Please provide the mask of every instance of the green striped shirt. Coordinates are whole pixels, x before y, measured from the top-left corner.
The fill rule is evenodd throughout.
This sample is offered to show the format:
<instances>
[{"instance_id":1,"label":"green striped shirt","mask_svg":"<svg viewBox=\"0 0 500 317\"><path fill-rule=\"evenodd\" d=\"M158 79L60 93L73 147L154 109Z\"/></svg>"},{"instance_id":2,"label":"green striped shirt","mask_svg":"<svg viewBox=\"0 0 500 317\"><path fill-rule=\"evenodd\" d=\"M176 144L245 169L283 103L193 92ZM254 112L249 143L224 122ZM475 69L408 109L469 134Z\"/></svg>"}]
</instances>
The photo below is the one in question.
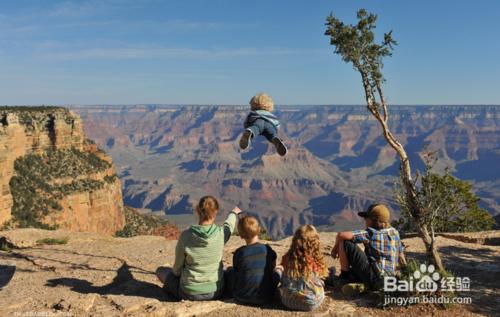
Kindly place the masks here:
<instances>
[{"instance_id":1,"label":"green striped shirt","mask_svg":"<svg viewBox=\"0 0 500 317\"><path fill-rule=\"evenodd\" d=\"M188 229L182 232L177 244L176 249L175 263L173 269L173 273L178 276L180 275L180 286L183 292L189 295L194 295L205 294L215 292L223 288L223 269L222 262L223 248L225 244L229 239L235 227L237 219L237 215L231 212L226 219L222 227L215 224L207 225L193 225Z\"/></svg>"}]
</instances>

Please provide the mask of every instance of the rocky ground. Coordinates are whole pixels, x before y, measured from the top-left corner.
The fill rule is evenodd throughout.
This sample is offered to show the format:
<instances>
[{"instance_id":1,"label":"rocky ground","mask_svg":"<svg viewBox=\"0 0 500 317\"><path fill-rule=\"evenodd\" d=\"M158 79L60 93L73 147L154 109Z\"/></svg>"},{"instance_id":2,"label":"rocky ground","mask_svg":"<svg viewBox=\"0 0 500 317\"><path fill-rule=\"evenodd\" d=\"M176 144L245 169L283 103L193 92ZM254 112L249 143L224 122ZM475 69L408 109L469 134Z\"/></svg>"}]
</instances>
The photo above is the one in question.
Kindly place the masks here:
<instances>
[{"instance_id":1,"label":"rocky ground","mask_svg":"<svg viewBox=\"0 0 500 317\"><path fill-rule=\"evenodd\" d=\"M498 314L500 307L499 289L500 267L500 230L475 234L441 236L438 240L438 246L443 255L445 265L457 275L471 277L471 291L459 295L472 297L472 304L453 306L447 310L431 305L413 305L408 307L376 308L376 300L373 294L367 294L354 299L343 296L338 289L328 287L326 300L320 309L313 313L290 312L277 302L262 308L240 305L231 300L203 302L174 302L166 296L154 274L155 269L161 265L172 265L175 242L156 236L142 236L131 238L115 238L86 233L29 229L0 232L0 316L270 316L469 316L488 316ZM422 258L423 245L417 237L404 239L409 258ZM232 252L243 243L238 237L232 237L225 249L224 264L230 265ZM285 252L291 242L290 238L270 243L280 256ZM330 247L335 237L335 233L321 233L325 256L329 253ZM69 238L66 244L43 245L40 240L46 238L64 239ZM329 265L339 266L331 257L326 256Z\"/></svg>"}]
</instances>

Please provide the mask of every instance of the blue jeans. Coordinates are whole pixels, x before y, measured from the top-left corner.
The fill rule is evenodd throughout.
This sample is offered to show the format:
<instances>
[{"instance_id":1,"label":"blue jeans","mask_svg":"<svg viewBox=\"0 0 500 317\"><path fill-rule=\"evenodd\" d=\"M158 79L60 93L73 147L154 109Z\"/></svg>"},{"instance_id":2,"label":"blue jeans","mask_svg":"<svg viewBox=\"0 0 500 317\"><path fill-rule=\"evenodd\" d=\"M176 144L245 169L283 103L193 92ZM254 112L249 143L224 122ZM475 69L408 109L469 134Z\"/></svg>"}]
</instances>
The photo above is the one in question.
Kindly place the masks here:
<instances>
[{"instance_id":1,"label":"blue jeans","mask_svg":"<svg viewBox=\"0 0 500 317\"><path fill-rule=\"evenodd\" d=\"M263 135L270 143L276 137L278 132L276 127L273 124L266 120L262 119L257 119L250 124L245 124L245 128L251 130L253 134L253 138L255 136Z\"/></svg>"},{"instance_id":2,"label":"blue jeans","mask_svg":"<svg viewBox=\"0 0 500 317\"><path fill-rule=\"evenodd\" d=\"M381 278L375 263L370 261L364 252L353 242L349 240L344 240L344 246L345 252L349 262L351 274L355 277L354 282L362 282L368 286L372 289L376 286L380 279Z\"/></svg>"},{"instance_id":3,"label":"blue jeans","mask_svg":"<svg viewBox=\"0 0 500 317\"><path fill-rule=\"evenodd\" d=\"M219 299L222 295L224 289L218 290L215 292L203 294L196 294L194 295L190 294L186 294L182 289L180 285L180 276L174 275L170 268L165 268L168 272L166 278L166 282L163 288L165 291L176 299L180 300L203 301Z\"/></svg>"}]
</instances>

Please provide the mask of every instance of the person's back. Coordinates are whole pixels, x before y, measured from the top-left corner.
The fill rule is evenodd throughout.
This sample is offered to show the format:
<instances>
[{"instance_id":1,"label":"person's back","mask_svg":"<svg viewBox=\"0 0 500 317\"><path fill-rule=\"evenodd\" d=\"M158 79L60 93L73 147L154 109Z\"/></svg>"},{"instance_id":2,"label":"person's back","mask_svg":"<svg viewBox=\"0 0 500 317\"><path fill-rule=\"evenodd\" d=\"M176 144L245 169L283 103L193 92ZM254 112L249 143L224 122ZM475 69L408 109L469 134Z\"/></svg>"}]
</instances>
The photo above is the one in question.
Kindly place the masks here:
<instances>
[{"instance_id":1,"label":"person's back","mask_svg":"<svg viewBox=\"0 0 500 317\"><path fill-rule=\"evenodd\" d=\"M199 217L199 223L182 232L175 249L175 262L172 268L164 267L157 268L156 275L164 284L165 291L177 299L200 300L210 300L220 298L223 292L223 270L221 262L224 244L228 241L235 226L238 213L242 212L236 206L227 217L223 226L219 226L214 223L219 207L217 200L211 196L202 197L195 209Z\"/></svg>"},{"instance_id":2,"label":"person's back","mask_svg":"<svg viewBox=\"0 0 500 317\"><path fill-rule=\"evenodd\" d=\"M233 259L233 265L235 273L235 278L233 294L236 300L243 302L256 304L265 302L272 299L277 285L277 281L273 280L273 271L276 260L276 254L269 245L265 245L260 243L256 243L241 247L235 252Z\"/></svg>"},{"instance_id":3,"label":"person's back","mask_svg":"<svg viewBox=\"0 0 500 317\"><path fill-rule=\"evenodd\" d=\"M292 244L288 252L283 256L281 268L278 269L282 271L281 284L279 289L282 303L289 308L298 310L311 311L319 307L325 298L324 291L324 283L321 279L327 276L326 265L322 256L318 233L314 227L310 225L303 225L296 231L292 240Z\"/></svg>"},{"instance_id":4,"label":"person's back","mask_svg":"<svg viewBox=\"0 0 500 317\"><path fill-rule=\"evenodd\" d=\"M174 273L179 272L181 277L180 281L181 289L188 294L203 294L213 292L222 288L222 264L221 262L225 240L224 235L224 228L212 223L211 225L193 225L181 234L177 248L182 249L185 257L184 262L180 268L174 267Z\"/></svg>"},{"instance_id":5,"label":"person's back","mask_svg":"<svg viewBox=\"0 0 500 317\"><path fill-rule=\"evenodd\" d=\"M394 275L396 271L400 253L402 253L404 248L403 248L398 231L392 227L381 229L377 229L372 227L368 227L364 230L353 231L353 242L358 243L363 243L365 246L365 253L369 259L373 261L381 274L390 275Z\"/></svg>"},{"instance_id":6,"label":"person's back","mask_svg":"<svg viewBox=\"0 0 500 317\"><path fill-rule=\"evenodd\" d=\"M279 282L279 276L273 272L276 262L276 254L269 245L266 245L259 242L260 227L256 218L251 216L244 216L238 223L238 232L241 238L246 241L246 245L236 250L233 256L233 267L228 269L227 274L228 291L232 294L237 301L250 304L260 304L272 299Z\"/></svg>"}]
</instances>

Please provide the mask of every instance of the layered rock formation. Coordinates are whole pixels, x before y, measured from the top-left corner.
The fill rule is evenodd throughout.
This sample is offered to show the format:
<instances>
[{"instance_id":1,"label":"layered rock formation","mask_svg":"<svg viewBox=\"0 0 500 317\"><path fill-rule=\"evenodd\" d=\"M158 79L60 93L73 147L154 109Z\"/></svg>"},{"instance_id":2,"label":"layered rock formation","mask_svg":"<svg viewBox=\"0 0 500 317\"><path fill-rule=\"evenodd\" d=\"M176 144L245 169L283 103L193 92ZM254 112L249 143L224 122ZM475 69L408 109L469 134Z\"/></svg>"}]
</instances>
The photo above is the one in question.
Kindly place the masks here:
<instances>
[{"instance_id":1,"label":"layered rock formation","mask_svg":"<svg viewBox=\"0 0 500 317\"><path fill-rule=\"evenodd\" d=\"M250 151L240 152L237 142L248 107L212 106L169 106L139 105L135 106L109 106L77 107L89 135L113 157L124 186L124 200L129 205L173 215L188 215L192 213L192 206L203 194L212 194L221 199L226 211L236 204L259 217L273 237L289 236L300 223L311 222L326 229L343 229L362 225L355 213L377 200L390 204L397 214L398 207L394 200L394 188L399 172L399 162L394 151L386 145L377 122L370 116L365 107L355 106L317 107L278 107L276 113L282 122L281 135L290 148L289 155L283 159L277 156L274 149L262 138L255 139ZM448 166L457 177L474 182L474 188L481 199L481 205L495 215L500 213L500 171L496 166L500 156L500 106L406 106L391 108L391 129L406 146L414 170L423 168L421 154L426 145L431 150L437 150L440 158L438 170Z\"/></svg>"},{"instance_id":2,"label":"layered rock formation","mask_svg":"<svg viewBox=\"0 0 500 317\"><path fill-rule=\"evenodd\" d=\"M86 139L80 118L75 114L63 108L45 107L1 107L0 112L0 184L1 188L0 199L0 226L10 220L12 225L32 222L77 231L88 231L106 234L113 234L124 227L123 204L120 181L117 177L111 159L98 149L96 145Z\"/></svg>"}]
</instances>

